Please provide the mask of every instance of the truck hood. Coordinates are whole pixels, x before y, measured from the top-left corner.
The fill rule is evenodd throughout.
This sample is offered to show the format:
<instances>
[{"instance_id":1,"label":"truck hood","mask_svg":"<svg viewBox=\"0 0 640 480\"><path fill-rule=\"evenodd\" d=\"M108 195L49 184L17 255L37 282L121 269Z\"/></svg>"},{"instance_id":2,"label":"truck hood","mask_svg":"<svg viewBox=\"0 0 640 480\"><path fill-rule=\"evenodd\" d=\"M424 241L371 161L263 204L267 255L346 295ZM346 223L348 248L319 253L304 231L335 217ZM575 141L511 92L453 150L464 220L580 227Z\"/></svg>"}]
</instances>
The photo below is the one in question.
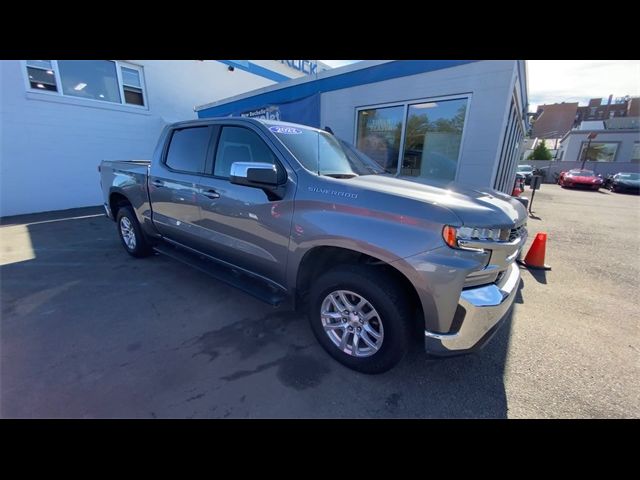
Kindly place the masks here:
<instances>
[{"instance_id":1,"label":"truck hood","mask_svg":"<svg viewBox=\"0 0 640 480\"><path fill-rule=\"evenodd\" d=\"M567 174L566 179L570 181L582 183L597 183L603 181L598 177L589 176L573 175L568 175Z\"/></svg>"},{"instance_id":2,"label":"truck hood","mask_svg":"<svg viewBox=\"0 0 640 480\"><path fill-rule=\"evenodd\" d=\"M411 177L398 177L382 175L364 175L347 180L350 186L388 194L396 195L448 209L454 213L464 225L491 228L510 228L523 222L527 217L527 212L522 203L512 197L491 189L480 188L457 183L422 179Z\"/></svg>"}]
</instances>

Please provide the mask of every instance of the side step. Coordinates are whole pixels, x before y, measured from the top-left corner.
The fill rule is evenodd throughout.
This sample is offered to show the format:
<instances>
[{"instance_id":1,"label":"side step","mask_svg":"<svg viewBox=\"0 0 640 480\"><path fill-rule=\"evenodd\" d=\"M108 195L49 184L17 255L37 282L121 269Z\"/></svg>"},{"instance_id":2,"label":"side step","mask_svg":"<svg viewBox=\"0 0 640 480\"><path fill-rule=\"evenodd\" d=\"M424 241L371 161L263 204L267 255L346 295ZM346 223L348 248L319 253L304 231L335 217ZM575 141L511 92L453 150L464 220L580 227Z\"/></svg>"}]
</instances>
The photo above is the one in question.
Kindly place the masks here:
<instances>
[{"instance_id":1,"label":"side step","mask_svg":"<svg viewBox=\"0 0 640 480\"><path fill-rule=\"evenodd\" d=\"M179 247L162 242L152 247L155 251L188 265L216 279L245 292L264 302L275 306L279 305L287 300L287 294L282 290L258 278L227 266L203 255L199 255Z\"/></svg>"}]
</instances>

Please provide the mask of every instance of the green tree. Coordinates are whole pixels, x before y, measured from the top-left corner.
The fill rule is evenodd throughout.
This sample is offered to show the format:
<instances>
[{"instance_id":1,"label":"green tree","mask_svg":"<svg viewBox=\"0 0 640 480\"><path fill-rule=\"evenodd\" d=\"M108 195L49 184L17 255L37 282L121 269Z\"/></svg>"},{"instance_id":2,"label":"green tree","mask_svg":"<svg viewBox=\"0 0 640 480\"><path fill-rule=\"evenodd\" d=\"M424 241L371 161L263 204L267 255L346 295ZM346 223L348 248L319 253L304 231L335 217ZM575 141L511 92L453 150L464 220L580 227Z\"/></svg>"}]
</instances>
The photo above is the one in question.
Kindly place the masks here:
<instances>
[{"instance_id":1,"label":"green tree","mask_svg":"<svg viewBox=\"0 0 640 480\"><path fill-rule=\"evenodd\" d=\"M546 146L544 138L535 148L531 154L527 158L527 160L550 160L553 158L552 154Z\"/></svg>"}]
</instances>

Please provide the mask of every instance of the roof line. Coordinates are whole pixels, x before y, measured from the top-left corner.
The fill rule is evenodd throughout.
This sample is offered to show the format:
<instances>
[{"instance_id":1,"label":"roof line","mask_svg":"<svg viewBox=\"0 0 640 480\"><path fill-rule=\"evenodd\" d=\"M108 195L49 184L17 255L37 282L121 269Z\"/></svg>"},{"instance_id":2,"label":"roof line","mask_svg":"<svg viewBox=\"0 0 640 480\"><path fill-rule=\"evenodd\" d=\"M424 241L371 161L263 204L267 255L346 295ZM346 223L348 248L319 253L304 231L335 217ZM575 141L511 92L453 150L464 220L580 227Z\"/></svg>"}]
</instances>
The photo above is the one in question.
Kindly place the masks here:
<instances>
[{"instance_id":1,"label":"roof line","mask_svg":"<svg viewBox=\"0 0 640 480\"><path fill-rule=\"evenodd\" d=\"M196 112L206 109L223 105L254 96L265 93L322 79L355 71L390 62L389 60L379 61L375 60L369 61L362 61L340 67L322 71L315 76L307 76L295 78L291 78L276 84L264 87L240 94L220 100L201 105L194 108Z\"/></svg>"},{"instance_id":2,"label":"roof line","mask_svg":"<svg viewBox=\"0 0 640 480\"><path fill-rule=\"evenodd\" d=\"M479 60L393 60L391 61L379 61L365 62L361 65L349 68L342 67L333 71L323 72L315 78L306 78L289 81L265 89L247 93L241 97L225 100L206 107L197 108L198 115L207 117L216 116L227 116L238 110L248 110L260 107L265 104L278 104L287 103L314 95L356 86L361 86L397 78L411 76L466 65L477 62Z\"/></svg>"},{"instance_id":3,"label":"roof line","mask_svg":"<svg viewBox=\"0 0 640 480\"><path fill-rule=\"evenodd\" d=\"M571 134L579 134L600 133L609 133L613 134L618 133L640 133L640 128L631 128L629 129L603 129L597 130L593 129L581 130L569 130L561 139L561 143Z\"/></svg>"},{"instance_id":4,"label":"roof line","mask_svg":"<svg viewBox=\"0 0 640 480\"><path fill-rule=\"evenodd\" d=\"M291 78L287 76L254 63L249 61L243 62L231 60L216 60L219 62L234 68L236 68L261 77L277 82L285 81Z\"/></svg>"}]
</instances>

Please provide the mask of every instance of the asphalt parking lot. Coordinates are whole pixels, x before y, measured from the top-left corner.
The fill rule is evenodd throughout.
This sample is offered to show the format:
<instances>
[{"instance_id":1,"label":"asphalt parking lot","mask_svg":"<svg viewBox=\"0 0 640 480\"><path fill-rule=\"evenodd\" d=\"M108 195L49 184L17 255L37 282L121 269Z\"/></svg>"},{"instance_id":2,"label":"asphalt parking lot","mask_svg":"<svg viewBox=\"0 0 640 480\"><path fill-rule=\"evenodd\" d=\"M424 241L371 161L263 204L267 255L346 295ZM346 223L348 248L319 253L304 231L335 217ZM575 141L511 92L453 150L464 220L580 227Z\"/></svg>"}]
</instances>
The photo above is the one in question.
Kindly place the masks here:
<instances>
[{"instance_id":1,"label":"asphalt parking lot","mask_svg":"<svg viewBox=\"0 0 640 480\"><path fill-rule=\"evenodd\" d=\"M540 230L548 233L547 262L554 270L536 274L523 270L523 282L512 313L493 341L477 355L433 361L424 357L419 340L400 366L382 375L368 376L352 372L331 359L317 344L304 318L285 309L268 306L193 269L161 256L139 260L129 257L119 244L114 225L95 208L4 219L0 232L0 270L2 311L0 337L0 415L4 418L253 418L275 417L476 418L640 417L640 301L640 197L600 192L562 190L558 185L543 185L532 204L535 216L528 221L531 238Z\"/></svg>"}]
</instances>

